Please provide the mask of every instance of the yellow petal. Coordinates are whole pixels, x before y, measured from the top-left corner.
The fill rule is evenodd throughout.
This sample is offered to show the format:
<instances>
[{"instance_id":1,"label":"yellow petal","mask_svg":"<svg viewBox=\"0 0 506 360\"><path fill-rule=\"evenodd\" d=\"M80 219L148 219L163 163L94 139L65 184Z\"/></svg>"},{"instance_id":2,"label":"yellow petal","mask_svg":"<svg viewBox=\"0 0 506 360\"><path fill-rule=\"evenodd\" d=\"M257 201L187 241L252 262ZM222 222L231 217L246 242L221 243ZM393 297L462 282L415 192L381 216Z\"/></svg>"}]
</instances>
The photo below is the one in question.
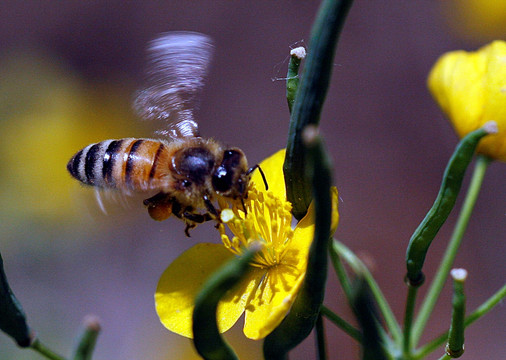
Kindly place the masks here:
<instances>
[{"instance_id":1,"label":"yellow petal","mask_svg":"<svg viewBox=\"0 0 506 360\"><path fill-rule=\"evenodd\" d=\"M307 212L303 219L300 220L294 231L294 235L289 248L297 249L301 253L297 256L302 256L307 257L307 254L314 235L314 221L315 211L313 202L311 202ZM336 187L331 187L331 193L332 209L330 234L332 237L337 228L339 219L338 206L338 192Z\"/></svg>"},{"instance_id":2,"label":"yellow petal","mask_svg":"<svg viewBox=\"0 0 506 360\"><path fill-rule=\"evenodd\" d=\"M314 206L311 204L305 217L297 224L293 236L280 264L269 269L266 275L257 277L257 291L252 293L252 300L246 308L244 332L247 337L253 339L260 339L266 336L280 324L290 309L302 284L306 270L308 253L314 236ZM339 216L337 211L338 195L336 187L331 187L332 205L332 216L331 235L335 232Z\"/></svg>"},{"instance_id":3,"label":"yellow petal","mask_svg":"<svg viewBox=\"0 0 506 360\"><path fill-rule=\"evenodd\" d=\"M506 161L506 41L495 41L475 52L456 51L445 54L438 60L429 74L428 83L429 89L440 106L447 115L456 131L461 138L470 132L479 128L489 121L494 121L498 124L499 132L494 135L489 135L481 141L478 147L478 152L502 161Z\"/></svg>"},{"instance_id":4,"label":"yellow petal","mask_svg":"<svg viewBox=\"0 0 506 360\"><path fill-rule=\"evenodd\" d=\"M279 265L269 269L266 275L256 277L254 285L256 291L252 293L252 299L246 308L245 317L244 333L246 337L256 340L263 338L275 329L285 317L294 301L301 284L304 277L298 270L286 265ZM260 271L256 272L261 275Z\"/></svg>"},{"instance_id":5,"label":"yellow petal","mask_svg":"<svg viewBox=\"0 0 506 360\"><path fill-rule=\"evenodd\" d=\"M208 277L233 256L223 245L202 243L194 246L179 256L165 271L160 278L155 295L156 310L164 326L171 331L186 337L192 338L192 317L195 298ZM236 300L237 296L234 287L219 304L217 313L218 325L221 333L232 327L244 311L244 303Z\"/></svg>"},{"instance_id":6,"label":"yellow petal","mask_svg":"<svg viewBox=\"0 0 506 360\"><path fill-rule=\"evenodd\" d=\"M265 174L269 190L273 192L275 196L281 199L286 199L286 193L283 169L283 165L285 157L285 149L283 149L262 161L259 165L264 173ZM260 191L265 191L264 183L259 171L258 170L253 173L252 180L256 183L256 188Z\"/></svg>"}]
</instances>

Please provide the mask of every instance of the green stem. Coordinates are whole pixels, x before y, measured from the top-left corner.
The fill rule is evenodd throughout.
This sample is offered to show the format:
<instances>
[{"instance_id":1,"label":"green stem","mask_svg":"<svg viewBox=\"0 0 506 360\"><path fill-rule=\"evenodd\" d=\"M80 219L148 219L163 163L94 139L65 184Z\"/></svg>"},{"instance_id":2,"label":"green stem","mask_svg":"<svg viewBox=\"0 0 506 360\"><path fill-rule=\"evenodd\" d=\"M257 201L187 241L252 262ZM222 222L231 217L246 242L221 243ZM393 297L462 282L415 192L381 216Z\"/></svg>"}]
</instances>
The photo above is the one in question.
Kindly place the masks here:
<instances>
[{"instance_id":1,"label":"green stem","mask_svg":"<svg viewBox=\"0 0 506 360\"><path fill-rule=\"evenodd\" d=\"M328 269L328 254L331 237L332 213L333 204L332 197L332 171L329 157L326 153L321 139L318 135L315 128L309 126L304 136L309 175L313 189L315 213L314 218L314 237L311 244L308 256L306 273L303 283L289 312L278 327L265 338L263 347L265 360L284 358L288 352L305 339L312 331L319 315L324 296Z\"/></svg>"},{"instance_id":2,"label":"green stem","mask_svg":"<svg viewBox=\"0 0 506 360\"><path fill-rule=\"evenodd\" d=\"M316 338L316 343L318 355L318 360L327 360L326 344L324 327L323 320L321 313L320 314L317 319L315 326Z\"/></svg>"},{"instance_id":3,"label":"green stem","mask_svg":"<svg viewBox=\"0 0 506 360\"><path fill-rule=\"evenodd\" d=\"M37 338L35 338L32 343L31 342L30 348L35 351L47 358L51 360L67 360L64 357L57 354L47 347Z\"/></svg>"},{"instance_id":4,"label":"green stem","mask_svg":"<svg viewBox=\"0 0 506 360\"><path fill-rule=\"evenodd\" d=\"M416 298L418 287L414 286L408 284L408 291L405 310L404 323L403 349L404 356L409 359L412 350L410 346L411 340L412 329L413 317L415 306Z\"/></svg>"},{"instance_id":5,"label":"green stem","mask_svg":"<svg viewBox=\"0 0 506 360\"><path fill-rule=\"evenodd\" d=\"M368 284L375 299L382 315L393 338L398 343L400 343L402 338L402 332L388 303L375 280L365 265L352 251L339 241L334 240L330 248L331 252L335 252L345 260L351 267L355 273L362 275Z\"/></svg>"},{"instance_id":6,"label":"green stem","mask_svg":"<svg viewBox=\"0 0 506 360\"><path fill-rule=\"evenodd\" d=\"M218 328L216 316L216 311L220 300L227 292L231 288L237 284L241 279L250 269L249 264L253 258L261 249L262 245L258 242L250 245L243 253L240 257L235 257L222 266L207 280L195 299L195 307L193 313L193 324L192 328L194 337L193 341L195 348L199 354L203 358L207 360L237 360L238 358L234 351L222 337Z\"/></svg>"},{"instance_id":7,"label":"green stem","mask_svg":"<svg viewBox=\"0 0 506 360\"><path fill-rule=\"evenodd\" d=\"M299 83L299 68L302 60L305 56L305 50L302 46L299 50L292 50L290 55L290 59L288 68L286 84L286 96L290 114L291 114L293 106L297 92Z\"/></svg>"},{"instance_id":8,"label":"green stem","mask_svg":"<svg viewBox=\"0 0 506 360\"><path fill-rule=\"evenodd\" d=\"M326 307L326 306L322 305L321 310L321 314L332 322L339 328L349 335L351 337L359 342L363 341L362 340L361 332L350 324L345 320Z\"/></svg>"},{"instance_id":9,"label":"green stem","mask_svg":"<svg viewBox=\"0 0 506 360\"><path fill-rule=\"evenodd\" d=\"M438 359L439 360L447 360L452 358L446 354L443 355L443 356Z\"/></svg>"},{"instance_id":10,"label":"green stem","mask_svg":"<svg viewBox=\"0 0 506 360\"><path fill-rule=\"evenodd\" d=\"M348 275L346 271L339 255L334 251L332 251L332 244L331 242L329 251L332 264L337 276L340 283L346 296L349 304L351 300L351 287Z\"/></svg>"},{"instance_id":11,"label":"green stem","mask_svg":"<svg viewBox=\"0 0 506 360\"><path fill-rule=\"evenodd\" d=\"M490 158L480 155L478 155L470 185L456 225L445 253L429 290L425 298L413 328L413 333L412 346L416 347L432 311L448 276L461 243L463 235L466 229L483 181L486 170L491 160Z\"/></svg>"},{"instance_id":12,"label":"green stem","mask_svg":"<svg viewBox=\"0 0 506 360\"><path fill-rule=\"evenodd\" d=\"M452 313L451 324L446 349L446 353L453 358L459 358L464 352L464 345L465 335L464 337L465 321L466 299L464 288L465 280L467 276L467 271L464 269L453 269L451 273L453 280L454 286L452 302Z\"/></svg>"},{"instance_id":13,"label":"green stem","mask_svg":"<svg viewBox=\"0 0 506 360\"><path fill-rule=\"evenodd\" d=\"M481 305L473 312L468 316L466 318L464 323L466 327L470 325L493 309L494 307L506 297L506 284L497 291L497 292ZM434 351L445 342L448 338L449 332L447 331L422 347L417 351L413 357L415 360L424 358L429 354Z\"/></svg>"},{"instance_id":14,"label":"green stem","mask_svg":"<svg viewBox=\"0 0 506 360\"><path fill-rule=\"evenodd\" d=\"M303 129L308 125L318 125L323 105L330 81L332 71L334 67L334 56L339 36L348 12L353 0L323 0L321 4L311 32L308 52L293 106L291 114L285 161L283 168L287 193L287 200L293 204L292 212L298 221L305 215L312 200L311 184L305 176L307 166L302 138Z\"/></svg>"}]
</instances>

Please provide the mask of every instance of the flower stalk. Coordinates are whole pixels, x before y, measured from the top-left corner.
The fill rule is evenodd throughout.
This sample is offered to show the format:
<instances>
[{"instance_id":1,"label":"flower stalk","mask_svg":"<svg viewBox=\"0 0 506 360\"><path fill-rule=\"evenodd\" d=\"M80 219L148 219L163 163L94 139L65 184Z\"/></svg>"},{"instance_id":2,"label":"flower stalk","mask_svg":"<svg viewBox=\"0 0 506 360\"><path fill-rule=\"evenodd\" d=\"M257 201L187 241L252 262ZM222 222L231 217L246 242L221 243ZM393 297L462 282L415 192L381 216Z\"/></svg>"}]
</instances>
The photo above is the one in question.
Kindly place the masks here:
<instances>
[{"instance_id":1,"label":"flower stalk","mask_svg":"<svg viewBox=\"0 0 506 360\"><path fill-rule=\"evenodd\" d=\"M330 81L334 56L338 38L353 0L324 0L321 5L311 33L308 53L293 107L291 115L285 162L283 167L286 186L287 199L293 206L292 212L295 218L300 220L306 213L312 198L310 181L303 176L307 167L302 140L303 129L308 125L318 125L321 112Z\"/></svg>"}]
</instances>

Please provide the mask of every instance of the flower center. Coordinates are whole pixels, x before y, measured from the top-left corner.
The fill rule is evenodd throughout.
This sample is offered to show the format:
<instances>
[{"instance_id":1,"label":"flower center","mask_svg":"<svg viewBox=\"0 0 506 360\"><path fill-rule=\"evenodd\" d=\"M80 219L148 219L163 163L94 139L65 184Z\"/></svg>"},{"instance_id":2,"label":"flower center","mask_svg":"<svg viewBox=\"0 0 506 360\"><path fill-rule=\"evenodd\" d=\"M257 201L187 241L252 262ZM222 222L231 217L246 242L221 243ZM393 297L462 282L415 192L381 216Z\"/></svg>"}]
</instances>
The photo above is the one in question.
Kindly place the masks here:
<instances>
[{"instance_id":1,"label":"flower center","mask_svg":"<svg viewBox=\"0 0 506 360\"><path fill-rule=\"evenodd\" d=\"M289 244L293 237L293 231L291 227L292 214L291 213L291 204L283 199L276 198L270 191L264 192L258 192L253 184L248 193L248 197L244 203L244 210L241 206L234 205L230 208L223 209L221 213L221 218L223 222L227 224L234 236L231 240L226 233L223 225L220 226L220 230L222 242L229 250L235 254L240 255L251 243L259 241L264 244L263 250L258 253L252 261L251 265L264 269L276 266L281 263Z\"/></svg>"}]
</instances>

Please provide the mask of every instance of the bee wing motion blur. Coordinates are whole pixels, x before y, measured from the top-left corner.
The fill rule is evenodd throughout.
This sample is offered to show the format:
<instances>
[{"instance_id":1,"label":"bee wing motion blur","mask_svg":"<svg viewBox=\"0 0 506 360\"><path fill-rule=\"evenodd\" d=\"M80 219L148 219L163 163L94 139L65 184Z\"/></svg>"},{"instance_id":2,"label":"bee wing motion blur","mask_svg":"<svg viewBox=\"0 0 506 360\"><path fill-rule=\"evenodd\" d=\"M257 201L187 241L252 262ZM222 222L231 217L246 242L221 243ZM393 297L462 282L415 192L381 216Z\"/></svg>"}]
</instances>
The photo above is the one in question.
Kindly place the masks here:
<instances>
[{"instance_id":1,"label":"bee wing motion blur","mask_svg":"<svg viewBox=\"0 0 506 360\"><path fill-rule=\"evenodd\" d=\"M185 233L189 237L189 230L198 224L211 220L219 221L219 212L213 204L219 195L229 200L243 200L246 195L251 172L259 166L248 168L246 157L240 148L227 148L214 140L201 137L193 114L198 98L198 94L203 86L213 49L211 39L205 35L189 32L173 32L163 34L148 44L147 86L137 94L134 107L141 118L163 120L166 124L166 129L158 132L166 137L162 139L128 138L103 141L89 145L75 154L67 164L68 172L82 183L102 189L114 189L125 194L136 192L152 192L157 194L143 201L154 220L165 220L173 214L186 223Z\"/></svg>"}]
</instances>

